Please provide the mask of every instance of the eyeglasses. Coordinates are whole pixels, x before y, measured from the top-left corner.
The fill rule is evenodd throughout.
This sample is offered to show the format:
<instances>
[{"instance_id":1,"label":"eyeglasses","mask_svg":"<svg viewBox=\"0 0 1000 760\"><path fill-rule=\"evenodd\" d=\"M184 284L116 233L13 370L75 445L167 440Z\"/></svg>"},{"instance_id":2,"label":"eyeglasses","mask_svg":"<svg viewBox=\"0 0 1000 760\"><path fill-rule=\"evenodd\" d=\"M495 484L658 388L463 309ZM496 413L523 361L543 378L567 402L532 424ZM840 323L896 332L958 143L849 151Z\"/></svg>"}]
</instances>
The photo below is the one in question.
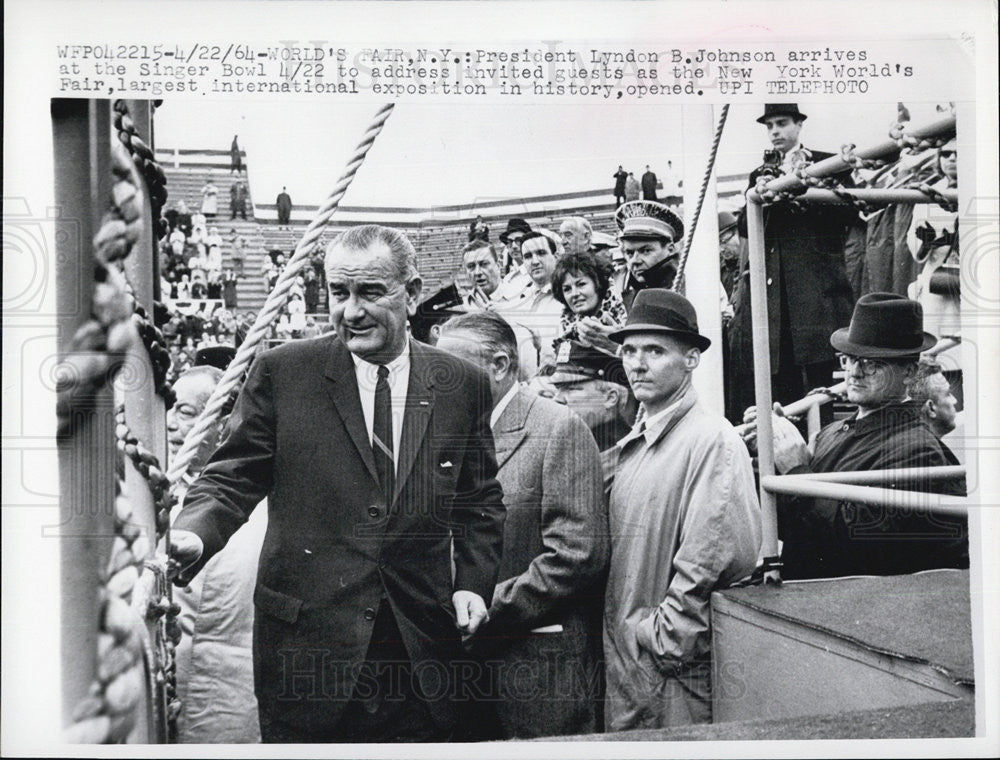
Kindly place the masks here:
<instances>
[{"instance_id":1,"label":"eyeglasses","mask_svg":"<svg viewBox=\"0 0 1000 760\"><path fill-rule=\"evenodd\" d=\"M841 368L848 372L852 371L855 366L860 365L862 375L866 377L870 377L876 374L880 370L885 368L891 366L891 362L877 359L862 358L844 354L838 354L838 358L840 363Z\"/></svg>"}]
</instances>

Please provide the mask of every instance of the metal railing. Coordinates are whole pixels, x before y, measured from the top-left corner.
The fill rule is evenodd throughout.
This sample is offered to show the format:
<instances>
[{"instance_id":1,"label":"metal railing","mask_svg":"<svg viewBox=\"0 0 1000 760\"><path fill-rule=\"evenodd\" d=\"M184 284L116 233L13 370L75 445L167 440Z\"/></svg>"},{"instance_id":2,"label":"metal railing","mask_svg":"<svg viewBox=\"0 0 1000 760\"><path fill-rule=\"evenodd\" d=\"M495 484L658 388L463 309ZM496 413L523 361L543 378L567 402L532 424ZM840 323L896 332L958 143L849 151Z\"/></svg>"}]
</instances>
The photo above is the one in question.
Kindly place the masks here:
<instances>
[{"instance_id":1,"label":"metal railing","mask_svg":"<svg viewBox=\"0 0 1000 760\"><path fill-rule=\"evenodd\" d=\"M763 212L764 199L755 187L746 192L755 390L758 434L758 459L763 530L762 552L766 566L778 558L776 493L832 498L905 508L918 508L951 513L965 513L966 507L962 500L937 495L817 479L814 475L780 476L775 474L773 441L770 348ZM808 186L807 180L827 178L853 168L840 156L833 156L806 167L798 174L788 175L771 180L763 188L768 195L795 192L795 201L801 203L848 203L853 200L875 203L929 203L938 201L932 193L917 189L894 188L890 189L848 188L833 190ZM956 119L952 116L909 131L899 140L890 140L869 148L857 150L853 155L864 160L895 159L902 146L930 139L946 139L955 135ZM811 414L813 426L818 424L818 407L833 397L826 394L816 394L787 406L787 414ZM957 203L957 191L947 190L936 194L949 203ZM779 577L776 571L770 571L767 576L774 581ZM829 390L835 392L845 389L841 384ZM929 468L918 468L925 478Z\"/></svg>"}]
</instances>

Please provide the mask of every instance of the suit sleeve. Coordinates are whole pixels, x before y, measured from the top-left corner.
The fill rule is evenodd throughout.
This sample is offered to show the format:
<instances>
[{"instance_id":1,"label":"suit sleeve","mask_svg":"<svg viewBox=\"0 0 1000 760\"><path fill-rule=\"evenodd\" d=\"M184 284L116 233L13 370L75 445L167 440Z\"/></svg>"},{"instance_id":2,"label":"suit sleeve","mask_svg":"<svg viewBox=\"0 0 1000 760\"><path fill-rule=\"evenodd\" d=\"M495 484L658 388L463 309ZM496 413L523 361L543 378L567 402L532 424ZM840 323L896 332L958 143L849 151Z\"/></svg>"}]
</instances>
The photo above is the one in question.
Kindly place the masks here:
<instances>
[{"instance_id":1,"label":"suit sleeve","mask_svg":"<svg viewBox=\"0 0 1000 760\"><path fill-rule=\"evenodd\" d=\"M469 383L472 394L473 424L470 432L457 483L453 514L454 529L453 535L455 571L454 589L471 591L478 594L488 603L498 576L503 536L503 526L506 514L502 499L502 489L496 478L498 468L489 417L493 406L491 392L485 374L476 370Z\"/></svg>"},{"instance_id":2,"label":"suit sleeve","mask_svg":"<svg viewBox=\"0 0 1000 760\"><path fill-rule=\"evenodd\" d=\"M710 643L710 595L714 590L726 587L750 574L755 566L761 540L761 518L755 495L752 468L745 447L734 435L732 439L721 439L708 448L686 495L687 509L679 545L672 562L673 574L665 598L651 614L637 623L636 634L639 647L651 655L660 670L669 673L679 665L708 655Z\"/></svg>"},{"instance_id":3,"label":"suit sleeve","mask_svg":"<svg viewBox=\"0 0 1000 760\"><path fill-rule=\"evenodd\" d=\"M603 497L603 478L600 452L587 426L577 416L566 416L550 431L543 461L540 523L543 552L535 557L524 573L504 581L496 588L490 613L495 623L492 631L530 628L541 624L560 603L593 585L601 576L609 556L607 517Z\"/></svg>"},{"instance_id":4,"label":"suit sleeve","mask_svg":"<svg viewBox=\"0 0 1000 760\"><path fill-rule=\"evenodd\" d=\"M204 542L204 551L199 561L185 573L186 578L192 577L221 549L270 490L275 446L275 425L271 377L263 356L253 363L230 418L224 439L186 495L184 507L173 524L174 528L192 531Z\"/></svg>"}]
</instances>

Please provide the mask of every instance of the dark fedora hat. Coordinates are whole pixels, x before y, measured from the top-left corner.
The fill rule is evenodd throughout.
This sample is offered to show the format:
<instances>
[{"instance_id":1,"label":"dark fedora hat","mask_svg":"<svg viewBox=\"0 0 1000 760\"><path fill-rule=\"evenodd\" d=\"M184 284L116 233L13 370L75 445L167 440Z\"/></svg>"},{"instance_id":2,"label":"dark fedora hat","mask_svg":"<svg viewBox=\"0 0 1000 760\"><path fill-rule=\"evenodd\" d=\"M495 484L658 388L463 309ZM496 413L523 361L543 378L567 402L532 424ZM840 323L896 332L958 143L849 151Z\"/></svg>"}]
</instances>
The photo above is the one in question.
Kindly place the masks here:
<instances>
[{"instance_id":1,"label":"dark fedora hat","mask_svg":"<svg viewBox=\"0 0 1000 760\"><path fill-rule=\"evenodd\" d=\"M651 288L640 291L634 301L625 326L609 335L611 340L622 343L627 335L645 332L655 332L669 334L681 338L703 351L711 345L711 341L699 333L695 309L687 299L679 294L662 288Z\"/></svg>"},{"instance_id":2,"label":"dark fedora hat","mask_svg":"<svg viewBox=\"0 0 1000 760\"><path fill-rule=\"evenodd\" d=\"M864 358L891 358L916 356L934 346L938 340L931 334L923 331L923 316L921 304L897 294L876 292L861 297L856 303L849 327L836 330L830 337L830 343L838 352Z\"/></svg>"},{"instance_id":3,"label":"dark fedora hat","mask_svg":"<svg viewBox=\"0 0 1000 760\"><path fill-rule=\"evenodd\" d=\"M793 103L767 103L763 115L757 118L757 122L763 124L768 118L776 116L790 116L794 119L799 120L805 120L807 116L799 111L797 104Z\"/></svg>"},{"instance_id":4,"label":"dark fedora hat","mask_svg":"<svg viewBox=\"0 0 1000 760\"><path fill-rule=\"evenodd\" d=\"M532 228L524 219L518 218L513 218L508 220L507 226L504 232L500 234L499 238L503 243L508 244L511 234L526 234L532 232Z\"/></svg>"}]
</instances>

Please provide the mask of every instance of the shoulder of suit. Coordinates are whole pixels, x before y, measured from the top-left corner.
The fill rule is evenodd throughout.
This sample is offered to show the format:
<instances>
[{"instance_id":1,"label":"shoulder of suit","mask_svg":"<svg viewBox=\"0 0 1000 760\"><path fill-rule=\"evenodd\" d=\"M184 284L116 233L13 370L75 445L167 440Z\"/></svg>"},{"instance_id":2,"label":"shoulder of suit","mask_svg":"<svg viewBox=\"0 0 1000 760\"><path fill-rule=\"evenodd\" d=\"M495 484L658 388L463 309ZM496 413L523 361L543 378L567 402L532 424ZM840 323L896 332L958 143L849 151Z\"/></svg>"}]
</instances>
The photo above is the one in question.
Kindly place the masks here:
<instances>
[{"instance_id":1,"label":"shoulder of suit","mask_svg":"<svg viewBox=\"0 0 1000 760\"><path fill-rule=\"evenodd\" d=\"M285 342L273 348L267 349L260 354L260 360L271 362L301 361L314 358L325 359L340 341L334 333L329 333L315 338L299 339Z\"/></svg>"},{"instance_id":2,"label":"shoulder of suit","mask_svg":"<svg viewBox=\"0 0 1000 760\"><path fill-rule=\"evenodd\" d=\"M580 424L584 424L580 418L566 406L544 397L539 396L527 389L522 388L517 399L523 404L531 404L527 422L537 426L544 426L549 430L559 425L572 427L574 420L579 420Z\"/></svg>"}]
</instances>

